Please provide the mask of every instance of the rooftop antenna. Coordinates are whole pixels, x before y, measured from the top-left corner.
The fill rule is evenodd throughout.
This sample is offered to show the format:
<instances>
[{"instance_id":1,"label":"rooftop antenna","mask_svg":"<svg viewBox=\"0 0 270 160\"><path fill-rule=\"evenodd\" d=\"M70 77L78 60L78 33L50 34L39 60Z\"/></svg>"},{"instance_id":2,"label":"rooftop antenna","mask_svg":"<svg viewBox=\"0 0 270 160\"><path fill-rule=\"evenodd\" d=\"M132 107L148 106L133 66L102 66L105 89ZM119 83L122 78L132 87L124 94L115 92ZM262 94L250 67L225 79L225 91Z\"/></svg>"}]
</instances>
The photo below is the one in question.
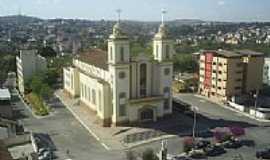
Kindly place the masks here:
<instances>
[{"instance_id":1,"label":"rooftop antenna","mask_svg":"<svg viewBox=\"0 0 270 160\"><path fill-rule=\"evenodd\" d=\"M162 16L162 26L164 23L164 17L167 12L164 8L161 10Z\"/></svg>"},{"instance_id":2,"label":"rooftop antenna","mask_svg":"<svg viewBox=\"0 0 270 160\"><path fill-rule=\"evenodd\" d=\"M118 16L118 23L120 23L121 15L122 10L121 9L117 9L116 11Z\"/></svg>"}]
</instances>

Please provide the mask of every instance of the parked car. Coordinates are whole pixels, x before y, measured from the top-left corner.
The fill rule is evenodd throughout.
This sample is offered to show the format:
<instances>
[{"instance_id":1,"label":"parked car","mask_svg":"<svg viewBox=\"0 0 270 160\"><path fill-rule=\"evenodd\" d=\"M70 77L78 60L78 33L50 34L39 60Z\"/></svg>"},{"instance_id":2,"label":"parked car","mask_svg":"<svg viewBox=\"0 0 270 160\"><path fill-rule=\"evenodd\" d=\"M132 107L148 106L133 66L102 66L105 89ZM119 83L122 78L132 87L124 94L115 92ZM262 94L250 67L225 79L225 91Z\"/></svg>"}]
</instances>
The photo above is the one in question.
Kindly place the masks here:
<instances>
[{"instance_id":1,"label":"parked car","mask_svg":"<svg viewBox=\"0 0 270 160\"><path fill-rule=\"evenodd\" d=\"M256 145L254 141L255 140L241 140L241 142L242 146L253 147Z\"/></svg>"},{"instance_id":2,"label":"parked car","mask_svg":"<svg viewBox=\"0 0 270 160\"><path fill-rule=\"evenodd\" d=\"M223 147L215 145L214 146L208 147L204 149L205 152L207 156L208 156L212 157L221 155L226 153L226 151Z\"/></svg>"},{"instance_id":3,"label":"parked car","mask_svg":"<svg viewBox=\"0 0 270 160\"><path fill-rule=\"evenodd\" d=\"M242 147L242 143L238 140L237 140L231 139L233 140L230 140L223 142L224 147L230 149L236 149Z\"/></svg>"},{"instance_id":4,"label":"parked car","mask_svg":"<svg viewBox=\"0 0 270 160\"><path fill-rule=\"evenodd\" d=\"M199 150L192 150L189 152L189 156L194 159L201 159L206 158L206 156L205 152L201 149Z\"/></svg>"},{"instance_id":5,"label":"parked car","mask_svg":"<svg viewBox=\"0 0 270 160\"><path fill-rule=\"evenodd\" d=\"M210 145L210 141L206 140L201 140L195 144L195 148L198 149L203 149L209 146Z\"/></svg>"},{"instance_id":6,"label":"parked car","mask_svg":"<svg viewBox=\"0 0 270 160\"><path fill-rule=\"evenodd\" d=\"M264 149L256 152L256 157L259 159L270 159L270 148L266 148L268 149Z\"/></svg>"}]
</instances>

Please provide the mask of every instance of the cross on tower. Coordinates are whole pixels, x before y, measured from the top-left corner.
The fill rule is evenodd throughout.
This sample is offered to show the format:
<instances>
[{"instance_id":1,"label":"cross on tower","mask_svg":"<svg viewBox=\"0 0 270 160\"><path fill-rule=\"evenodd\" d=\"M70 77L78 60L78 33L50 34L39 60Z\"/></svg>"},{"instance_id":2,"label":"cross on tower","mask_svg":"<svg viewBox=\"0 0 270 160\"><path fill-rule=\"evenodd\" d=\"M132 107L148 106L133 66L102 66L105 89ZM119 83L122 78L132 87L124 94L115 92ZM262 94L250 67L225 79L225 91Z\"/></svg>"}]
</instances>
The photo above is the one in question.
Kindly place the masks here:
<instances>
[{"instance_id":1,"label":"cross on tower","mask_svg":"<svg viewBox=\"0 0 270 160\"><path fill-rule=\"evenodd\" d=\"M162 24L164 24L164 17L167 12L165 9L162 9L161 14L162 12Z\"/></svg>"},{"instance_id":2,"label":"cross on tower","mask_svg":"<svg viewBox=\"0 0 270 160\"><path fill-rule=\"evenodd\" d=\"M120 24L121 14L122 10L121 9L117 9L116 11L118 16L118 21Z\"/></svg>"}]
</instances>

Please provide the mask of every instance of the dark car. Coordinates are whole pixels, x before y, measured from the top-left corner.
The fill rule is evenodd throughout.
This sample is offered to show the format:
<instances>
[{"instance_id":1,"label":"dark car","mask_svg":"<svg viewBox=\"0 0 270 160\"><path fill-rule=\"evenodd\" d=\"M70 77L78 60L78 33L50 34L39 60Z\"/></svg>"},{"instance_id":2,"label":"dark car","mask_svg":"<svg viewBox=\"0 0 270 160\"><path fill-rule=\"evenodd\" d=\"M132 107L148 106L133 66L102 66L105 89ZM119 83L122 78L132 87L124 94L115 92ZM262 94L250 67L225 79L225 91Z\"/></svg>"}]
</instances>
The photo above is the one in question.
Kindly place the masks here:
<instances>
[{"instance_id":1,"label":"dark car","mask_svg":"<svg viewBox=\"0 0 270 160\"><path fill-rule=\"evenodd\" d=\"M230 140L223 143L223 144L225 148L232 149L237 149L241 147L242 147L242 143L238 140Z\"/></svg>"},{"instance_id":2,"label":"dark car","mask_svg":"<svg viewBox=\"0 0 270 160\"><path fill-rule=\"evenodd\" d=\"M210 141L204 140L200 140L202 141L197 142L195 146L197 149L202 149L208 147L210 145Z\"/></svg>"},{"instance_id":3,"label":"dark car","mask_svg":"<svg viewBox=\"0 0 270 160\"><path fill-rule=\"evenodd\" d=\"M264 159L270 159L270 149L269 148L267 149L261 150L256 152L256 156L259 160L261 158Z\"/></svg>"},{"instance_id":4,"label":"dark car","mask_svg":"<svg viewBox=\"0 0 270 160\"><path fill-rule=\"evenodd\" d=\"M219 146L214 146L210 147L204 149L206 150L204 150L206 154L206 155L212 157L221 155L226 153L226 151L223 147Z\"/></svg>"}]
</instances>

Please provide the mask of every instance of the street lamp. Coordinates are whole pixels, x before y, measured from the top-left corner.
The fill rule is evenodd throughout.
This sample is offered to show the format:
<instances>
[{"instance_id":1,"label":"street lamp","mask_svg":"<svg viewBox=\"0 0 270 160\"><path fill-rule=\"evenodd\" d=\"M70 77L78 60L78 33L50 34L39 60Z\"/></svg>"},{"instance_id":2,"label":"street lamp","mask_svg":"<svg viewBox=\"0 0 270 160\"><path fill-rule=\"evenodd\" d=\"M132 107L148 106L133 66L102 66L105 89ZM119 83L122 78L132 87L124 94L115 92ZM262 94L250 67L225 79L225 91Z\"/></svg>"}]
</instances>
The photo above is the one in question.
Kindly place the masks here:
<instances>
[{"instance_id":1,"label":"street lamp","mask_svg":"<svg viewBox=\"0 0 270 160\"><path fill-rule=\"evenodd\" d=\"M193 125L193 129L192 133L193 141L195 141L195 137L196 138L195 136L196 124L196 115L199 109L197 108L199 107L193 106L192 105L191 110L192 110L194 114Z\"/></svg>"}]
</instances>

